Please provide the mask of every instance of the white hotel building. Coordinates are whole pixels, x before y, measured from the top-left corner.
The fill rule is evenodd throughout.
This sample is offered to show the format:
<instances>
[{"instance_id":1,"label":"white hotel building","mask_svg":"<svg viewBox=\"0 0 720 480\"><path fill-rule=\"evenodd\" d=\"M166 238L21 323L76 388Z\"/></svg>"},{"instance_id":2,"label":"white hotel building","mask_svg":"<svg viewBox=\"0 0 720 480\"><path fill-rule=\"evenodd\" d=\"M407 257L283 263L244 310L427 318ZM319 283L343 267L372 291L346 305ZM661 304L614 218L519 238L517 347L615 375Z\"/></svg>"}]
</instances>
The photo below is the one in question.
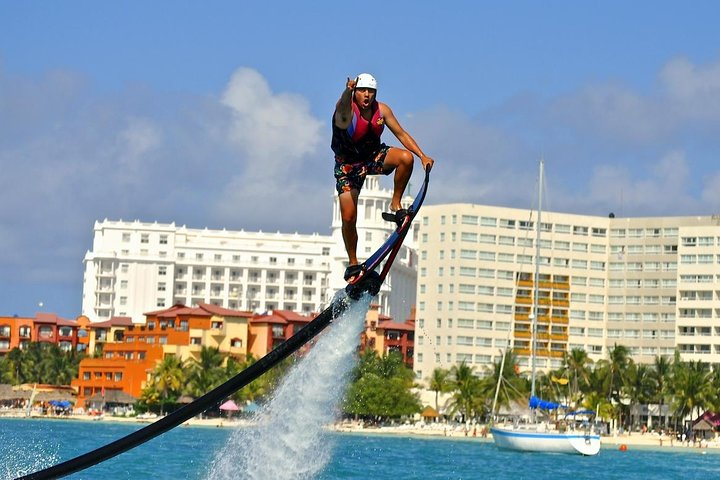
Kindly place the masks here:
<instances>
[{"instance_id":1,"label":"white hotel building","mask_svg":"<svg viewBox=\"0 0 720 480\"><path fill-rule=\"evenodd\" d=\"M615 344L627 345L635 361L649 363L658 355L671 356L677 347L683 359L720 363L720 220L716 217L612 218L543 212L541 227L537 354L540 369L560 367L563 354L576 347L585 349L593 360L603 359ZM464 359L480 375L498 359L508 342L517 349L521 366L529 366L531 312L535 255L535 214L527 210L464 204L425 206L420 214L418 296L414 366L418 379L427 379L435 367L449 368Z\"/></svg>"},{"instance_id":2,"label":"white hotel building","mask_svg":"<svg viewBox=\"0 0 720 480\"><path fill-rule=\"evenodd\" d=\"M305 313L318 312L329 304L335 292L346 285L342 277L347 260L340 230L341 225L337 195L335 195L331 235L274 233L197 229L167 224L115 221L95 222L92 249L85 254L82 313L94 321L102 321L114 316L129 316L136 322L144 321L144 313L177 304L194 305L202 302L245 311L263 311L282 309ZM382 313L404 321L415 302L417 258L412 246L417 236L417 224L409 236L376 300ZM394 228L394 224L382 220L381 213L388 209L392 192L381 188L376 177L369 177L362 192L358 210L359 258L366 257L384 241Z\"/></svg>"}]
</instances>

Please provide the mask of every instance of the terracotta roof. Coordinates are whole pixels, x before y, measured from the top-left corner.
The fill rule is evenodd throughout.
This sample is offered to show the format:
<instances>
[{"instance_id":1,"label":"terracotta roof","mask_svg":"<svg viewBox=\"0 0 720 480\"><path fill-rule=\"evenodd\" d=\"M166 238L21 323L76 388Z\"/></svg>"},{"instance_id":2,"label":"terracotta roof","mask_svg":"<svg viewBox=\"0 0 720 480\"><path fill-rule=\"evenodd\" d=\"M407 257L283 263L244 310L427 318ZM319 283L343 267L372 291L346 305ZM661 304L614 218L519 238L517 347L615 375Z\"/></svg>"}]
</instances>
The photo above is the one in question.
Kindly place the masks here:
<instances>
[{"instance_id":1,"label":"terracotta roof","mask_svg":"<svg viewBox=\"0 0 720 480\"><path fill-rule=\"evenodd\" d=\"M243 311L227 309L226 308L210 304L200 303L198 307L190 307L180 304L173 305L172 307L162 310L152 312L148 312L143 315L147 316L153 316L165 318L174 318L178 316L187 316L206 317L214 315L240 317L250 317L252 313Z\"/></svg>"},{"instance_id":2,"label":"terracotta roof","mask_svg":"<svg viewBox=\"0 0 720 480\"><path fill-rule=\"evenodd\" d=\"M280 324L284 325L288 323L284 318L280 316L275 314L270 314L265 313L261 314L255 314L250 320L251 323L261 323Z\"/></svg>"},{"instance_id":3,"label":"terracotta roof","mask_svg":"<svg viewBox=\"0 0 720 480\"><path fill-rule=\"evenodd\" d=\"M377 328L382 329L389 330L410 331L414 331L414 325L406 323L397 323L390 321L384 321L378 323Z\"/></svg>"},{"instance_id":4,"label":"terracotta roof","mask_svg":"<svg viewBox=\"0 0 720 480\"><path fill-rule=\"evenodd\" d=\"M65 319L58 317L57 320L57 325L60 326L68 326L77 327L78 325L76 321L74 320Z\"/></svg>"},{"instance_id":5,"label":"terracotta roof","mask_svg":"<svg viewBox=\"0 0 720 480\"><path fill-rule=\"evenodd\" d=\"M160 310L149 312L144 313L145 316L160 316L167 313L174 312L171 314L175 315L174 311L175 312L181 309L186 309L185 305L180 304L176 304L171 307Z\"/></svg>"},{"instance_id":6,"label":"terracotta roof","mask_svg":"<svg viewBox=\"0 0 720 480\"><path fill-rule=\"evenodd\" d=\"M253 314L249 312L229 309L219 306L211 304L199 303L199 308L211 313L215 315L229 316L234 317L251 317Z\"/></svg>"},{"instance_id":7,"label":"terracotta roof","mask_svg":"<svg viewBox=\"0 0 720 480\"><path fill-rule=\"evenodd\" d=\"M296 312L289 310L274 310L273 314L277 315L283 318L287 321L304 322L308 322L315 318L307 315L300 314Z\"/></svg>"},{"instance_id":8,"label":"terracotta roof","mask_svg":"<svg viewBox=\"0 0 720 480\"><path fill-rule=\"evenodd\" d=\"M303 315L290 310L272 310L274 311L255 314L250 321L253 323L271 323L275 324L302 323L308 323L313 320L314 316Z\"/></svg>"},{"instance_id":9,"label":"terracotta roof","mask_svg":"<svg viewBox=\"0 0 720 480\"><path fill-rule=\"evenodd\" d=\"M36 314L34 321L37 323L58 324L65 325L75 325L76 322L59 317L56 313L48 313L40 312ZM65 322L72 322L68 323Z\"/></svg>"},{"instance_id":10,"label":"terracotta roof","mask_svg":"<svg viewBox=\"0 0 720 480\"><path fill-rule=\"evenodd\" d=\"M131 317L119 316L114 316L108 320L100 322L94 322L87 325L90 327L101 327L124 326L129 326L133 325Z\"/></svg>"}]
</instances>

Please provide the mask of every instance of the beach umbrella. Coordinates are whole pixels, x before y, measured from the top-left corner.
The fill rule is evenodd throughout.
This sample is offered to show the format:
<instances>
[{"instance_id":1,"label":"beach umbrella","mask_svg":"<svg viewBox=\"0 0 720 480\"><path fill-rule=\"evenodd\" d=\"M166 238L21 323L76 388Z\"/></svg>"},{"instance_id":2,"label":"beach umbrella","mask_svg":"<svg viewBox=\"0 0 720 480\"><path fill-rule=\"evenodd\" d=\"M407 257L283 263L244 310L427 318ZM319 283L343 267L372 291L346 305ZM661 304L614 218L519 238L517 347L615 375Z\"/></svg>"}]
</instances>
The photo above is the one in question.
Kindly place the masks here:
<instances>
[{"instance_id":1,"label":"beach umbrella","mask_svg":"<svg viewBox=\"0 0 720 480\"><path fill-rule=\"evenodd\" d=\"M421 412L421 416L424 418L436 418L440 416L438 412L432 407L428 406Z\"/></svg>"},{"instance_id":2,"label":"beach umbrella","mask_svg":"<svg viewBox=\"0 0 720 480\"><path fill-rule=\"evenodd\" d=\"M227 400L229 401L224 402L219 408L224 411L237 411L240 409L239 408L236 403L232 400Z\"/></svg>"},{"instance_id":3,"label":"beach umbrella","mask_svg":"<svg viewBox=\"0 0 720 480\"><path fill-rule=\"evenodd\" d=\"M242 410L247 413L252 413L256 412L259 408L259 407L256 403L253 402L248 404Z\"/></svg>"},{"instance_id":4,"label":"beach umbrella","mask_svg":"<svg viewBox=\"0 0 720 480\"><path fill-rule=\"evenodd\" d=\"M230 418L232 414L232 412L238 411L239 409L238 405L232 400L227 400L227 401L223 403L220 407L221 412L222 411L226 411L228 414L228 418Z\"/></svg>"}]
</instances>

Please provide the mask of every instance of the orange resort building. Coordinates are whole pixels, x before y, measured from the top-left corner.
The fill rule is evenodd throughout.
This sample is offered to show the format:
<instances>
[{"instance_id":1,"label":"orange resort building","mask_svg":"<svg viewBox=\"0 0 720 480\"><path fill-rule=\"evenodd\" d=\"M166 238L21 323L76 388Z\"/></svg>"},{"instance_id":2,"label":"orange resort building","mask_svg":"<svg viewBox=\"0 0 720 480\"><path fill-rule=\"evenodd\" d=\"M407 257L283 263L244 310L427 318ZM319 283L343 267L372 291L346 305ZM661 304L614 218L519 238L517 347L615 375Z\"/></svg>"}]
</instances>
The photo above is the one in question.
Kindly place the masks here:
<instances>
[{"instance_id":1,"label":"orange resort building","mask_svg":"<svg viewBox=\"0 0 720 480\"><path fill-rule=\"evenodd\" d=\"M277 310L262 314L233 310L201 302L196 308L177 305L166 309L145 314L146 320L144 324L132 324L127 317L114 317L104 322L92 324L96 333L93 348L96 357L81 360L77 379L72 382L78 393L78 406L82 406L94 395L120 390L136 398L140 395L147 382L150 373L163 358L172 355L186 361L199 359L202 347L217 348L223 353L242 361L250 354L259 359L292 335L315 317L284 310ZM102 328L104 332L101 343L97 341L97 328Z\"/></svg>"},{"instance_id":2,"label":"orange resort building","mask_svg":"<svg viewBox=\"0 0 720 480\"><path fill-rule=\"evenodd\" d=\"M403 323L393 322L393 318L379 313L379 305L372 305L366 317L366 322L365 329L361 336L360 342L361 350L368 348L374 349L381 357L393 351L400 353L402 355L403 361L409 368L413 368L414 345L415 315L415 309L412 308L410 317Z\"/></svg>"},{"instance_id":3,"label":"orange resort building","mask_svg":"<svg viewBox=\"0 0 720 480\"><path fill-rule=\"evenodd\" d=\"M34 317L0 316L0 356L4 356L14 348L27 349L31 342L41 342L57 344L64 352L73 350L84 351L87 346L87 339L86 332L82 329L80 319L87 321L87 317L81 317L77 320L70 320L62 318L53 313L39 313Z\"/></svg>"},{"instance_id":4,"label":"orange resort building","mask_svg":"<svg viewBox=\"0 0 720 480\"><path fill-rule=\"evenodd\" d=\"M110 398L122 392L135 398L139 397L149 378L150 373L163 358L172 355L184 361L199 359L202 347L214 347L224 354L242 361L249 355L259 359L288 339L313 319L316 315L305 315L286 310L275 310L260 314L228 309L210 304L201 303L196 307L177 305L162 310L146 313L144 323L133 323L129 316L117 316L101 322L91 322L85 315L72 320L62 318L52 313L39 313L34 317L0 316L0 357L15 348L26 350L31 342L55 343L64 351L74 351L89 355L80 362L78 376L71 384L77 394L76 407L89 407L88 398L106 395ZM401 352L405 363L412 368L414 344L414 309L405 323L395 323L391 317L379 314L379 305L373 305L366 318L366 327L360 338L360 349L373 348L382 356L392 351Z\"/></svg>"}]
</instances>

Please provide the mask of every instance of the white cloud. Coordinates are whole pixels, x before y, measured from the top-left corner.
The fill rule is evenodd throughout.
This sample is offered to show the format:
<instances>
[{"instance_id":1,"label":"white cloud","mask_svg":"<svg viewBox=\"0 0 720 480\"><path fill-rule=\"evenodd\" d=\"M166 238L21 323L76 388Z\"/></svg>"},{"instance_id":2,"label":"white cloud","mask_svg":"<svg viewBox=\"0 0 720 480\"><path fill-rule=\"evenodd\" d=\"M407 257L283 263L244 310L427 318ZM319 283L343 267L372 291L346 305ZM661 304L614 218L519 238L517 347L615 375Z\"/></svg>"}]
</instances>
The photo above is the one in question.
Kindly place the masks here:
<instances>
[{"instance_id":1,"label":"white cloud","mask_svg":"<svg viewBox=\"0 0 720 480\"><path fill-rule=\"evenodd\" d=\"M301 161L305 155L316 153L323 138L322 123L311 115L309 104L305 98L297 94L283 93L273 93L264 77L255 70L248 68L240 68L233 75L222 97L222 103L232 109L232 122L228 129L229 138L247 154L248 158L244 174L255 180L259 177L292 176L301 170Z\"/></svg>"},{"instance_id":2,"label":"white cloud","mask_svg":"<svg viewBox=\"0 0 720 480\"><path fill-rule=\"evenodd\" d=\"M328 225L331 218L331 195L333 191L332 160L327 133L323 131L324 124L311 114L309 104L305 98L297 94L272 92L265 78L255 70L241 67L233 75L222 97L222 103L231 110L231 120L227 126L228 138L239 150L243 158L243 163L228 173L219 197L215 201L212 214L217 221L226 223L259 225L273 230L291 224L291 229L296 230L303 224Z\"/></svg>"},{"instance_id":3,"label":"white cloud","mask_svg":"<svg viewBox=\"0 0 720 480\"><path fill-rule=\"evenodd\" d=\"M685 154L681 150L668 153L657 161L645 176L637 177L625 166L600 165L594 169L589 185L588 194L581 202L582 208L601 208L620 216L636 216L661 215L680 210L689 211L699 205L688 193L691 173Z\"/></svg>"},{"instance_id":4,"label":"white cloud","mask_svg":"<svg viewBox=\"0 0 720 480\"><path fill-rule=\"evenodd\" d=\"M713 214L720 214L720 172L716 172L706 177L701 193L701 196L703 201L709 208Z\"/></svg>"},{"instance_id":5,"label":"white cloud","mask_svg":"<svg viewBox=\"0 0 720 480\"><path fill-rule=\"evenodd\" d=\"M114 148L112 155L116 159L117 169L115 173L117 181L124 185L132 185L139 186L145 177L144 173L151 169L151 163L154 159L151 153L161 147L162 137L160 129L152 120L145 118L138 118L132 117L127 119L127 126L117 133Z\"/></svg>"},{"instance_id":6,"label":"white cloud","mask_svg":"<svg viewBox=\"0 0 720 480\"><path fill-rule=\"evenodd\" d=\"M0 167L0 230L7 232L0 240L0 271L2 278L33 279L52 277L57 284L78 281L83 253L90 247L93 221L106 218L180 223L200 227L274 231L327 232L331 219L333 184L329 126L314 116L306 98L294 92L274 92L262 74L250 68L239 68L218 97L167 96L161 92L131 90L99 95L78 74L55 72L40 79L14 78L0 70ZM525 93L488 112L457 112L441 105L420 112L395 112L423 149L437 160L428 195L428 203L470 202L530 208L534 201L538 158L546 158L551 209L589 214L676 215L708 214L720 210L720 168L714 158L720 146L720 62L698 65L682 59L671 60L658 74L658 89L649 93L614 83L595 83L549 99ZM390 132L385 133L386 144L399 145ZM412 184L419 184L418 167Z\"/></svg>"}]
</instances>

